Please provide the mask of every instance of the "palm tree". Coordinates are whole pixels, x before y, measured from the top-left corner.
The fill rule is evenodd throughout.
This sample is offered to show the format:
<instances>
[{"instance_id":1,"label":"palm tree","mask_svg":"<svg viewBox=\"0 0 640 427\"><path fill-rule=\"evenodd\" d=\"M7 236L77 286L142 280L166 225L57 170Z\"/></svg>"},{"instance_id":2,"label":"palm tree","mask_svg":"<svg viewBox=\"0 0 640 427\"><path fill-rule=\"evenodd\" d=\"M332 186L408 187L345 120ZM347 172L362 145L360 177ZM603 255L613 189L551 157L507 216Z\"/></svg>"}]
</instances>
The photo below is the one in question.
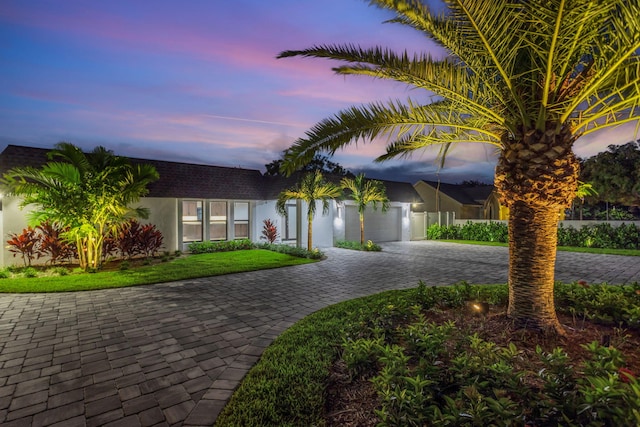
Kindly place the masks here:
<instances>
[{"instance_id":1,"label":"palm tree","mask_svg":"<svg viewBox=\"0 0 640 427\"><path fill-rule=\"evenodd\" d=\"M364 214L367 205L371 203L375 211L380 202L382 211L386 212L390 205L386 192L385 186L382 182L375 180L366 180L364 174L360 173L354 178L343 178L341 181L341 187L350 191L352 199L357 203L360 223L360 243L364 245Z\"/></svg>"},{"instance_id":2,"label":"palm tree","mask_svg":"<svg viewBox=\"0 0 640 427\"><path fill-rule=\"evenodd\" d=\"M126 158L117 156L103 147L97 147L88 155L72 144L63 142L56 145L54 150L48 153L49 161L41 169L30 167L14 168L5 173L2 181L12 195L22 196L21 208L34 203L36 207L29 215L29 222L36 225L48 222L62 228L69 228L61 235L67 240L76 244L80 266L85 269L96 268L100 265L104 238L109 231L115 231L133 217L148 217L148 210L141 208L132 209L130 205L146 194L148 184L158 179L158 174L154 167L149 165L131 165Z\"/></svg>"},{"instance_id":3,"label":"palm tree","mask_svg":"<svg viewBox=\"0 0 640 427\"><path fill-rule=\"evenodd\" d=\"M394 13L393 22L409 26L423 33L448 51L448 56L440 60L428 54L395 53L381 47L364 49L354 45L316 46L305 50L281 52L278 57L303 56L336 59L347 63L334 69L340 75L354 74L398 81L426 91L424 100L390 101L352 107L318 123L286 151L284 167L288 170L309 160L317 151L331 153L358 140L373 140L382 135L392 138L380 160L409 155L415 150L439 144L443 156L458 142L486 143L496 147L500 154L495 173L495 183L502 204L510 208L509 233L509 316L524 327L563 332L557 319L553 299L558 213L570 205L576 192L579 164L572 150L577 138L607 127L637 121L640 108L640 19L640 0L451 0L446 2L448 13L436 14L420 0L371 0L370 3Z\"/></svg>"},{"instance_id":4,"label":"palm tree","mask_svg":"<svg viewBox=\"0 0 640 427\"><path fill-rule=\"evenodd\" d=\"M322 204L323 215L327 213L329 209L329 201L340 197L342 194L340 187L325 181L321 172L317 170L316 171L305 174L299 183L292 187L281 192L278 198L276 206L277 211L282 215L286 215L286 202L290 200L304 200L307 204L308 235L307 250L312 251L312 225L316 210L316 204L319 200Z\"/></svg>"}]
</instances>

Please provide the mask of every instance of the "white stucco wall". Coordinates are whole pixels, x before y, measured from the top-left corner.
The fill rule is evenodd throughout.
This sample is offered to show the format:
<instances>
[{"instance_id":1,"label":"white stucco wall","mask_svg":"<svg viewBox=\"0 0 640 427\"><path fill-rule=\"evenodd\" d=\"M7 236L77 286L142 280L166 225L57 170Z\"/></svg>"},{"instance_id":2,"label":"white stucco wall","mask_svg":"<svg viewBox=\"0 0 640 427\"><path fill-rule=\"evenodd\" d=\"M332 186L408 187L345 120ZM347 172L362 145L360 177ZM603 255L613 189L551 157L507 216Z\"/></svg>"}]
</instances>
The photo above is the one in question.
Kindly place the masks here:
<instances>
[{"instance_id":1,"label":"white stucco wall","mask_svg":"<svg viewBox=\"0 0 640 427\"><path fill-rule=\"evenodd\" d=\"M335 204L330 200L328 213L324 214L322 213L322 202L316 202L316 213L313 221L312 238L313 247L316 248L333 247L334 242L333 235L333 226L335 211ZM307 223L306 219L307 205L303 203L303 223L304 231L303 236L304 240L303 244L305 248L307 244Z\"/></svg>"},{"instance_id":2,"label":"white stucco wall","mask_svg":"<svg viewBox=\"0 0 640 427\"><path fill-rule=\"evenodd\" d=\"M150 214L148 219L138 219L142 224L154 224L158 230L163 234L163 247L161 250L172 252L176 250L181 249L178 240L178 200L174 198L142 198L135 206L141 206L149 209Z\"/></svg>"},{"instance_id":3,"label":"white stucco wall","mask_svg":"<svg viewBox=\"0 0 640 427\"><path fill-rule=\"evenodd\" d=\"M16 233L20 234L24 228L28 226L27 213L31 210L29 206L21 210L19 207L19 198L11 197L4 196L2 202L2 239L3 255L1 259L1 267L4 267L14 265L22 265L22 260L19 254L15 258L13 254L6 249L6 243L9 233Z\"/></svg>"}]
</instances>

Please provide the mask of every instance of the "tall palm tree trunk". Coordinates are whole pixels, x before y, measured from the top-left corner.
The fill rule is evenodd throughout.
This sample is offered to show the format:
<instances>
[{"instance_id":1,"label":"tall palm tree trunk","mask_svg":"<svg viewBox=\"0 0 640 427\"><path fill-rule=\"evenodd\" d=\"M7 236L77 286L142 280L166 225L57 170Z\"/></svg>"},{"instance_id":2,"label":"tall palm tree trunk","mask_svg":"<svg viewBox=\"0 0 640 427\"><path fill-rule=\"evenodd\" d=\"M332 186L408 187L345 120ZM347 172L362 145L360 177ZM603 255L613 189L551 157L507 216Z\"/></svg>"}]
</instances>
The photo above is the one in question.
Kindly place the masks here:
<instances>
[{"instance_id":1,"label":"tall palm tree trunk","mask_svg":"<svg viewBox=\"0 0 640 427\"><path fill-rule=\"evenodd\" d=\"M313 216L310 215L308 218L308 238L307 247L308 251L312 251L312 239L313 233L312 229L313 221Z\"/></svg>"},{"instance_id":2,"label":"tall palm tree trunk","mask_svg":"<svg viewBox=\"0 0 640 427\"><path fill-rule=\"evenodd\" d=\"M520 326L562 333L562 328L557 318L554 301L554 272L556 256L558 217L558 210L547 207L538 208L529 206L522 202L517 202L511 206L509 224L509 299L508 316L515 320Z\"/></svg>"},{"instance_id":3,"label":"tall palm tree trunk","mask_svg":"<svg viewBox=\"0 0 640 427\"><path fill-rule=\"evenodd\" d=\"M569 128L563 125L558 129L554 123L548 123L548 130L544 132L537 130L523 129L521 134L511 138L505 135L502 141L504 148L496 167L495 184L503 204L509 207L509 301L508 314L519 326L564 334L556 315L553 294L559 213L562 208L570 206L577 189L579 164L571 149L574 139Z\"/></svg>"},{"instance_id":4,"label":"tall palm tree trunk","mask_svg":"<svg viewBox=\"0 0 640 427\"><path fill-rule=\"evenodd\" d=\"M360 213L359 218L360 216L360 241L361 245L364 245L364 213Z\"/></svg>"}]
</instances>

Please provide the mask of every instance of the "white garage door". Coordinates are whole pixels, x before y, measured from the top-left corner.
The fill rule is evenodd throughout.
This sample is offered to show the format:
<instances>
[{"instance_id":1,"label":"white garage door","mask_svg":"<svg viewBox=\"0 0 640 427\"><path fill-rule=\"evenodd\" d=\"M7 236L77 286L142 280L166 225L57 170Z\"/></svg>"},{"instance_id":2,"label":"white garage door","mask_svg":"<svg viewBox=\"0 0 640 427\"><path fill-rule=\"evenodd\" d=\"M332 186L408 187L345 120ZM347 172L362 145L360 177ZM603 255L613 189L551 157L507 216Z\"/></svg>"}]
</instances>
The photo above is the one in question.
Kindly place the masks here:
<instances>
[{"instance_id":1,"label":"white garage door","mask_svg":"<svg viewBox=\"0 0 640 427\"><path fill-rule=\"evenodd\" d=\"M383 213L380 209L375 211L370 206L365 211L365 218L364 222L365 228L365 240L371 240L374 242L401 241L401 207L393 207ZM356 206L346 206L345 231L345 238L349 241L360 241L360 229L358 212Z\"/></svg>"}]
</instances>

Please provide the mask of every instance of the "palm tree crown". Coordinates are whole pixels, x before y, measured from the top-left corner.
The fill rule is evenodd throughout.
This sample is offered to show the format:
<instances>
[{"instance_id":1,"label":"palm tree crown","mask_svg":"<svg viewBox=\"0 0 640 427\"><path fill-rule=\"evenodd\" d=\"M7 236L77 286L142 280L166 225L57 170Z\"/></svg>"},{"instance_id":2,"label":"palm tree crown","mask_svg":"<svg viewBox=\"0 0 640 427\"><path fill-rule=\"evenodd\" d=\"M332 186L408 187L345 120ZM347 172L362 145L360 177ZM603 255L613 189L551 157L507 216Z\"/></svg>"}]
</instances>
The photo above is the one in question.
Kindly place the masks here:
<instances>
[{"instance_id":1,"label":"palm tree crown","mask_svg":"<svg viewBox=\"0 0 640 427\"><path fill-rule=\"evenodd\" d=\"M360 173L354 178L343 178L341 181L341 187L346 190L350 190L350 196L355 202L358 208L360 223L360 243L364 245L364 215L367 205L371 204L376 211L377 206L380 202L383 213L389 208L390 202L386 194L385 186L382 182L375 180L366 180L364 174Z\"/></svg>"},{"instance_id":2,"label":"palm tree crown","mask_svg":"<svg viewBox=\"0 0 640 427\"><path fill-rule=\"evenodd\" d=\"M293 187L282 191L279 196L276 205L277 210L282 216L286 215L286 202L290 200L304 200L307 204L308 234L308 239L307 246L308 250L312 250L312 223L316 213L316 202L321 201L323 215L329 211L329 201L340 197L342 194L340 187L326 181L320 171L316 171L305 174L299 183Z\"/></svg>"}]
</instances>

